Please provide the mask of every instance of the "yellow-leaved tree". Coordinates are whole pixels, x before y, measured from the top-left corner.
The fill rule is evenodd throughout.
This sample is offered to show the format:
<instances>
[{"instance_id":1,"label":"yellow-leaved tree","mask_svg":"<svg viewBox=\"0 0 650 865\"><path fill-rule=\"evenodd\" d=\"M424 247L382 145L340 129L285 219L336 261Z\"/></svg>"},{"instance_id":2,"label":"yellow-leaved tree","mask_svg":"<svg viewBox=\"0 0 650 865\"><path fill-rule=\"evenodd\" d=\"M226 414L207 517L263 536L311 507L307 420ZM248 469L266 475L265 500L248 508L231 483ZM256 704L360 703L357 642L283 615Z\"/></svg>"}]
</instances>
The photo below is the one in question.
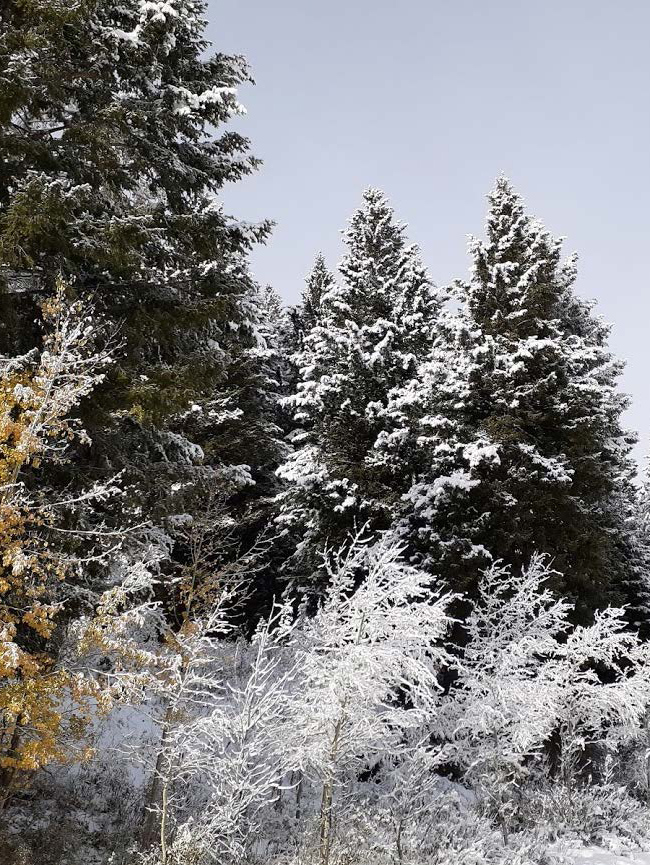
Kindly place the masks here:
<instances>
[{"instance_id":1,"label":"yellow-leaved tree","mask_svg":"<svg viewBox=\"0 0 650 865\"><path fill-rule=\"evenodd\" d=\"M0 358L0 808L21 774L69 757L71 745L103 694L94 679L68 669L58 661L54 632L64 602L62 588L71 569L79 563L53 540L62 509L70 505L70 497L44 494L37 481L42 463L66 461L72 440L86 435L73 413L80 401L94 389L111 357L107 342L99 346L97 323L86 305L68 298L67 286L59 279L54 295L43 303L44 338L41 347L21 357ZM106 494L106 490L95 488L74 498L89 500ZM30 484L24 483L29 472Z\"/></svg>"}]
</instances>

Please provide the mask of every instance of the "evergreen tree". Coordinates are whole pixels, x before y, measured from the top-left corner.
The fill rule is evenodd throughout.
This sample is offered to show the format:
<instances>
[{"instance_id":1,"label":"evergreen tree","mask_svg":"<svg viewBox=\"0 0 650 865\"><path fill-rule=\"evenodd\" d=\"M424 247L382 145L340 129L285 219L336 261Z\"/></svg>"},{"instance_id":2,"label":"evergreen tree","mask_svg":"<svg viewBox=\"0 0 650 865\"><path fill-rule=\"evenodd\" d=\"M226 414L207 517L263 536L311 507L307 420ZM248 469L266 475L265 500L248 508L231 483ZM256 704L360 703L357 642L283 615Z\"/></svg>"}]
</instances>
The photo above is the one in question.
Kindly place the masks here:
<instances>
[{"instance_id":1,"label":"evergreen tree","mask_svg":"<svg viewBox=\"0 0 650 865\"><path fill-rule=\"evenodd\" d=\"M207 399L191 406L179 419L178 435L186 434L201 447L201 463L197 468L203 478L246 500L245 490L257 490L250 505L258 508L268 499L268 510L279 483L274 471L286 454L286 446L283 442L282 416L279 401L284 388L285 364L281 354L281 330L283 315L280 299L270 287L263 289L251 282L246 304L246 326L233 327L232 337L225 345L228 355L223 376Z\"/></svg>"},{"instance_id":2,"label":"evergreen tree","mask_svg":"<svg viewBox=\"0 0 650 865\"><path fill-rule=\"evenodd\" d=\"M104 387L95 396L86 421L95 445L82 464L93 473L128 467L138 497L151 512L165 505L171 467L191 469L210 449L189 440L183 421L191 407L212 400L215 389L231 390L232 379L241 373L242 342L249 372L256 327L245 255L252 244L267 237L270 224L248 225L227 217L217 199L221 188L256 169L257 160L248 154L248 142L235 132L220 132L225 123L243 110L237 101L236 86L250 78L245 59L217 53L206 54L204 0L86 0L73 4L53 0L10 1L2 5L0 41L0 146L4 156L0 172L0 264L37 271L45 288L60 270L71 277L80 293L95 295L101 313L121 325L125 347ZM235 466L249 461L251 451L246 455L227 455Z\"/></svg>"},{"instance_id":3,"label":"evergreen tree","mask_svg":"<svg viewBox=\"0 0 650 865\"><path fill-rule=\"evenodd\" d=\"M335 284L335 277L328 269L323 254L318 252L313 266L306 278L300 303L286 308L280 328L280 338L286 361L284 381L286 390L285 397L297 393L300 378L299 353L303 349L305 338L316 325L321 310L321 299ZM290 439L296 431L296 423L293 418L291 407L285 404L285 430Z\"/></svg>"},{"instance_id":4,"label":"evergreen tree","mask_svg":"<svg viewBox=\"0 0 650 865\"><path fill-rule=\"evenodd\" d=\"M294 436L295 450L278 472L289 486L280 496L279 524L299 536L298 559L304 555L313 566L315 552L327 542L339 544L355 526L369 522L372 528L386 528L391 524L399 498L399 487L405 469L388 463L375 448L385 428L389 393L413 374L417 359L427 354L433 341L442 298L422 265L417 248L406 241L404 225L396 221L384 194L372 188L364 193L362 206L355 212L343 236L347 251L339 267L341 281L335 282L319 257L308 281L303 313L307 322L317 301L319 311L296 356L300 379L297 391L288 400L302 429Z\"/></svg>"},{"instance_id":5,"label":"evergreen tree","mask_svg":"<svg viewBox=\"0 0 650 865\"><path fill-rule=\"evenodd\" d=\"M305 282L305 288L302 295L302 300L298 312L302 333L306 334L315 326L320 313L322 298L334 285L336 279L327 267L323 253L318 253L312 269Z\"/></svg>"},{"instance_id":6,"label":"evergreen tree","mask_svg":"<svg viewBox=\"0 0 650 865\"><path fill-rule=\"evenodd\" d=\"M552 237L540 223L525 213L523 202L503 176L489 198L486 240L471 240L472 272L471 282L454 287L461 306L450 336L449 357L432 356L395 401L404 405L417 390L420 418L414 434L426 453L427 467L406 496L410 510L401 527L428 563L457 587L473 586L481 568L496 558L519 568L536 552L548 552L563 575L561 589L584 611L630 590L625 585L632 575L634 551L627 522L631 516L633 467L630 455L633 437L621 427L621 416L629 401L616 390L622 364L613 358L607 346L609 328L573 290L576 273L575 257L561 261L561 241Z\"/></svg>"},{"instance_id":7,"label":"evergreen tree","mask_svg":"<svg viewBox=\"0 0 650 865\"><path fill-rule=\"evenodd\" d=\"M126 284L173 281L179 290L205 270L205 263L223 260L225 252L244 248L267 230L231 222L213 198L224 185L252 171L258 162L247 154L247 141L230 131L213 140L209 132L243 110L237 101L236 86L250 77L244 58L215 54L206 58L204 0L170 0L166 2L84 0L76 4L38 0L28 3L9 0L3 5L0 50L0 79L2 83L0 140L5 157L0 178L2 259L11 265L69 268L97 282L104 292L119 293L113 284L120 278Z\"/></svg>"},{"instance_id":8,"label":"evergreen tree","mask_svg":"<svg viewBox=\"0 0 650 865\"><path fill-rule=\"evenodd\" d=\"M634 506L629 525L629 533L633 540L633 569L627 584L627 592L626 599L632 608L629 612L644 639L647 639L650 622L650 480L648 472L648 464L645 465L640 485L635 490Z\"/></svg>"}]
</instances>

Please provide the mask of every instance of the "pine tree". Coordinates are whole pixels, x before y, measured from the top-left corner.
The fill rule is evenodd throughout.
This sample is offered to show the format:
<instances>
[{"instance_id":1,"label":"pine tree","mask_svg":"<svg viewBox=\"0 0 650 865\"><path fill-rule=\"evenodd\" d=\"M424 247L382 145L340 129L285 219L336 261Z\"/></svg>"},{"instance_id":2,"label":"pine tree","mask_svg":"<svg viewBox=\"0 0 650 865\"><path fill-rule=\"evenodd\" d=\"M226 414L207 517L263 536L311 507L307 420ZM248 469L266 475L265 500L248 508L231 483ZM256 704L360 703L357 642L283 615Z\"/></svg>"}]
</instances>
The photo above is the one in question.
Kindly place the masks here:
<instances>
[{"instance_id":1,"label":"pine tree","mask_svg":"<svg viewBox=\"0 0 650 865\"><path fill-rule=\"evenodd\" d=\"M640 485L636 488L632 512L629 522L629 530L632 541L632 570L626 586L627 590L626 599L630 605L629 614L645 639L647 638L650 619L650 480L647 464L645 465Z\"/></svg>"},{"instance_id":2,"label":"pine tree","mask_svg":"<svg viewBox=\"0 0 650 865\"><path fill-rule=\"evenodd\" d=\"M229 221L213 198L224 185L252 171L258 162L247 154L247 141L232 132L212 140L209 131L243 110L237 101L236 86L250 77L244 58L217 54L204 58L205 1L195 0L103 2L88 0L78 4L37 0L28 4L11 0L3 5L0 62L3 165L0 186L2 206L1 250L4 262L20 267L61 266L94 278L106 292L120 277L127 285L173 279L179 291L191 277L198 278L206 263L222 260L225 252L244 248L268 227L249 227Z\"/></svg>"},{"instance_id":3,"label":"pine tree","mask_svg":"<svg viewBox=\"0 0 650 865\"><path fill-rule=\"evenodd\" d=\"M248 293L241 301L246 317L245 323L232 324L232 334L220 344L225 354L222 373L204 399L188 407L186 412L177 416L174 429L179 437L186 435L201 448L201 464L198 469L204 480L215 482L226 491L237 493L247 488L258 487L260 496L271 496L279 486L274 472L286 449L283 445L279 401L284 371L280 350L280 300L271 288L262 289L250 280Z\"/></svg>"},{"instance_id":4,"label":"pine tree","mask_svg":"<svg viewBox=\"0 0 650 865\"><path fill-rule=\"evenodd\" d=\"M540 223L525 213L523 202L503 176L489 198L486 240L471 240L472 278L455 286L461 307L451 337L449 362L430 357L410 391L426 386L417 433L429 463L408 494L411 510L403 528L423 556L456 587L474 586L480 569L496 558L519 568L536 552L547 552L563 575L561 589L585 611L612 598L618 601L631 574L633 551L627 526L631 512L633 467L629 453L634 439L621 427L621 415L629 402L616 390L622 364L614 359L607 346L609 328L573 290L576 273L576 257L561 261L561 241L552 237Z\"/></svg>"},{"instance_id":5,"label":"pine tree","mask_svg":"<svg viewBox=\"0 0 650 865\"><path fill-rule=\"evenodd\" d=\"M270 234L270 223L246 224L227 216L218 199L223 187L254 171L260 162L249 153L247 140L223 126L244 110L237 99L237 86L251 79L245 58L210 52L205 37L205 0L169 0L165 2L84 0L80 3L11 0L3 6L0 49L0 146L7 157L0 168L0 265L34 273L45 290L60 271L69 275L78 295L92 295L103 317L119 326L123 344L104 383L79 408L90 438L78 444L75 459L56 469L73 486L123 470L127 498L120 501L165 530L173 559L187 555L177 515L201 517L206 496L218 500L237 527L239 547L250 548L266 525L278 484L274 471L285 454L276 403L274 329L248 268L247 252ZM173 564L156 589L168 609L174 604ZM123 518L121 506L108 516L118 528ZM259 580L262 594L272 592L267 575Z\"/></svg>"},{"instance_id":6,"label":"pine tree","mask_svg":"<svg viewBox=\"0 0 650 865\"><path fill-rule=\"evenodd\" d=\"M295 451L278 472L289 486L280 496L280 525L300 535L297 552L314 562L315 553L326 541L339 544L354 527L369 522L373 529L389 527L399 500L397 479L403 478L403 469L387 464L375 446L387 423L385 415L390 391L413 374L417 359L427 353L433 340L442 299L422 265L417 248L406 241L404 225L396 221L384 194L372 188L364 193L362 206L355 212L343 237L347 250L339 268L341 280L335 283L319 257L309 279L304 307L306 321L314 320L296 356L300 379L297 392L288 399L302 430L294 436ZM318 300L318 316L310 320L310 314Z\"/></svg>"}]
</instances>

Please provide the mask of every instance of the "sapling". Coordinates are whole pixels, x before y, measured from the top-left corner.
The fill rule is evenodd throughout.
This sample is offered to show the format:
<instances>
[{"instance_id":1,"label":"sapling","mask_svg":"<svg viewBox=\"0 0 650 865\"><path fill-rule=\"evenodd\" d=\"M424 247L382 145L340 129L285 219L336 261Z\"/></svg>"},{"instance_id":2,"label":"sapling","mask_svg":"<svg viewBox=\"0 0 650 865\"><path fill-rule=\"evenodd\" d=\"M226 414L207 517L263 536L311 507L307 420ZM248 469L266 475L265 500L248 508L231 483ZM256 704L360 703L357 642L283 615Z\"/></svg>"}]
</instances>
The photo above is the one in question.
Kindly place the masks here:
<instances>
[{"instance_id":1,"label":"sapling","mask_svg":"<svg viewBox=\"0 0 650 865\"><path fill-rule=\"evenodd\" d=\"M440 692L437 675L450 660L441 643L451 622L448 610L450 598L435 589L429 576L401 560L402 547L387 535L371 545L358 534L347 548L329 556L326 562L328 585L324 599L313 617L305 618L295 638L301 693L296 696L295 716L291 737L302 767L320 786L319 848L321 865L329 865L335 805L347 782L374 761L404 754L409 749L408 731L418 727L437 711Z\"/></svg>"}]
</instances>

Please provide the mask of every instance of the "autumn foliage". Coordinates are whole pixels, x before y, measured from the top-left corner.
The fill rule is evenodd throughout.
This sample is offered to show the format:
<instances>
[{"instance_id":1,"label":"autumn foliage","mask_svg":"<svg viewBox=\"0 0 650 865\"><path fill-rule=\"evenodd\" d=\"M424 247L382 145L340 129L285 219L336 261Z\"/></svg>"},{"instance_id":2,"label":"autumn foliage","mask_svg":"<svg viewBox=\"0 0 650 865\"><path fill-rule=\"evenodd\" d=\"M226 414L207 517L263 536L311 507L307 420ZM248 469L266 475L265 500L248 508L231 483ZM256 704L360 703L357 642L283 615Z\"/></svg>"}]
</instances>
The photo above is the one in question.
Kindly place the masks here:
<instances>
[{"instance_id":1,"label":"autumn foliage","mask_svg":"<svg viewBox=\"0 0 650 865\"><path fill-rule=\"evenodd\" d=\"M0 623L0 763L5 789L18 770L30 770L69 756L70 745L89 716L89 709L101 696L95 683L57 662L57 616L65 604L64 588L67 575L77 562L56 539L58 512L69 503L65 496L47 495L38 481L41 464L63 460L72 440L86 435L73 415L74 408L96 386L109 359L108 349L96 347L98 330L86 306L67 297L67 287L59 280L55 294L42 304L45 333L41 348L21 357L0 360ZM96 489L85 497L100 494ZM29 472L31 483L23 480Z\"/></svg>"}]
</instances>

